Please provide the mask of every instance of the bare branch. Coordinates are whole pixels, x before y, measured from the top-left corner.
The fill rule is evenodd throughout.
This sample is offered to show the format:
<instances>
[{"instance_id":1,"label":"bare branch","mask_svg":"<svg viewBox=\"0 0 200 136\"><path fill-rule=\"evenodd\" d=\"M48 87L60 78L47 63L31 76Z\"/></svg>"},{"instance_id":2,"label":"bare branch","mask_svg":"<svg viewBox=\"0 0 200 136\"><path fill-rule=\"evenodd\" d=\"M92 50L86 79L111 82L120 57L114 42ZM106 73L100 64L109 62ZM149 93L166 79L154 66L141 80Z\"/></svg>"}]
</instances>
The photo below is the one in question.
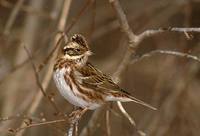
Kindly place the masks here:
<instances>
[{"instance_id":1,"label":"bare branch","mask_svg":"<svg viewBox=\"0 0 200 136\"><path fill-rule=\"evenodd\" d=\"M69 32L73 27L75 24L80 18L87 9L89 6L91 2L91 0L87 0L86 4L85 4L77 15L77 16L74 17L71 22L65 29L65 31L58 30L60 31L57 32L62 34L62 36L58 41L55 46L49 54L45 59L39 66L37 71L40 72L49 61L51 58L53 54L60 44L63 38L64 38L65 42L69 41L68 40L67 35L65 34L69 33Z\"/></svg>"},{"instance_id":2,"label":"bare branch","mask_svg":"<svg viewBox=\"0 0 200 136\"><path fill-rule=\"evenodd\" d=\"M131 56L135 54L135 49L136 49L138 44L139 44L138 38L132 31L130 27L126 18L126 16L118 0L109 0L109 1L115 10L116 12L116 14L120 23L120 25L123 31L127 36L129 41L129 48L128 48L122 61L118 68L114 74L114 78L116 79L116 82L119 82L119 78L124 71L128 65L130 61L131 57ZM99 117L97 116L103 112L103 110L96 110L93 114L93 115L90 119L89 123L88 124L82 131L81 136L85 136L87 134L87 130L93 130L94 132L94 128L95 124ZM118 103L120 103L119 101Z\"/></svg>"},{"instance_id":3,"label":"bare branch","mask_svg":"<svg viewBox=\"0 0 200 136\"><path fill-rule=\"evenodd\" d=\"M31 54L26 47L25 45L24 48L29 58L33 68L36 79L37 84L45 98L47 98L47 99L55 110L56 110L57 113L60 113L60 111L56 104L55 103L53 98L49 97L48 96L45 91L41 83L40 84L39 76L36 70L36 67L33 61L33 58Z\"/></svg>"},{"instance_id":4,"label":"bare branch","mask_svg":"<svg viewBox=\"0 0 200 136\"><path fill-rule=\"evenodd\" d=\"M125 54L123 59L121 63L118 68L114 74L115 78L117 77L117 81L119 82L119 79L121 75L124 71L128 65L130 61L132 55L135 55L135 51L138 46L140 42L140 41L137 35L134 34L129 25L127 19L123 10L118 0L110 0L110 2L115 10L119 21L122 29L127 36L129 41L129 48L127 48L126 54ZM129 121L132 125L136 127L136 123L135 122L131 117L126 111L122 105L121 102L117 102L118 107L122 113Z\"/></svg>"},{"instance_id":5,"label":"bare branch","mask_svg":"<svg viewBox=\"0 0 200 136\"><path fill-rule=\"evenodd\" d=\"M69 117L70 117L70 126L66 134L64 135L68 136L72 136L75 135L76 136L77 135L78 127L78 122L88 109L87 108L81 109L83 108L80 108L76 110L71 113Z\"/></svg>"},{"instance_id":6,"label":"bare branch","mask_svg":"<svg viewBox=\"0 0 200 136\"><path fill-rule=\"evenodd\" d=\"M10 30L17 16L20 9L24 2L24 0L18 0L17 3L13 9L9 18L7 22L5 27L4 34L7 35L10 33Z\"/></svg>"},{"instance_id":7,"label":"bare branch","mask_svg":"<svg viewBox=\"0 0 200 136\"><path fill-rule=\"evenodd\" d=\"M71 23L69 24L65 30L66 35L67 34L75 24L85 12L89 6L92 0L87 0L87 1L80 11L76 17L72 19Z\"/></svg>"},{"instance_id":8,"label":"bare branch","mask_svg":"<svg viewBox=\"0 0 200 136\"><path fill-rule=\"evenodd\" d=\"M39 126L53 124L63 122L67 122L67 120L65 119L57 119L59 120L48 121L36 123L33 123L27 126L21 127L16 129L16 133L25 129Z\"/></svg>"},{"instance_id":9,"label":"bare branch","mask_svg":"<svg viewBox=\"0 0 200 136\"><path fill-rule=\"evenodd\" d=\"M121 102L117 102L118 107L124 116L128 119L131 124L132 125L136 127L136 123L135 122L133 118L132 120L132 118L126 111L122 105Z\"/></svg>"},{"instance_id":10,"label":"bare branch","mask_svg":"<svg viewBox=\"0 0 200 136\"><path fill-rule=\"evenodd\" d=\"M15 115L6 117L2 117L0 118L0 122L11 120L19 118L26 119L24 118L28 118L28 116L21 114L17 114Z\"/></svg>"},{"instance_id":11,"label":"bare branch","mask_svg":"<svg viewBox=\"0 0 200 136\"><path fill-rule=\"evenodd\" d=\"M141 57L135 58L131 61L131 64L133 64L144 59L145 58L147 58L157 54L174 55L173 56L181 57L189 59L191 59L200 63L200 58L199 58L196 56L191 55L191 54L174 51L162 50L155 50L153 51L152 51L142 55Z\"/></svg>"},{"instance_id":12,"label":"bare branch","mask_svg":"<svg viewBox=\"0 0 200 136\"><path fill-rule=\"evenodd\" d=\"M9 70L9 74L8 72L0 81L0 85L9 78L10 74L11 75L18 70L22 68L27 64L29 64L27 63L31 60L28 58L22 62L19 64L18 64ZM33 55L33 59L36 58L37 54L38 56L39 50L38 50L36 51L35 51Z\"/></svg>"},{"instance_id":13,"label":"bare branch","mask_svg":"<svg viewBox=\"0 0 200 136\"><path fill-rule=\"evenodd\" d=\"M65 0L63 6L60 18L59 19L58 25L57 28L58 31L62 31L64 30L68 15L70 6L71 4L71 0ZM45 91L46 91L47 88L52 76L52 71L54 63L54 59L56 58L58 51L58 49L57 49L51 58L51 63L50 63L46 73L42 82L42 85ZM29 114L33 114L39 105L43 97L43 96L39 91L35 96L34 100L27 112ZM55 46L58 41L60 36L58 35L56 35L54 40L54 44ZM20 133L17 133L17 136L22 136L25 131L20 131ZM25 126L24 125L22 122L21 127Z\"/></svg>"},{"instance_id":14,"label":"bare branch","mask_svg":"<svg viewBox=\"0 0 200 136\"><path fill-rule=\"evenodd\" d=\"M40 72L44 67L50 60L53 55L58 48L62 40L64 39L66 43L68 41L68 37L65 35L66 34L62 32L60 38L59 37L58 41L55 46L49 54L45 59L38 67L37 72Z\"/></svg>"},{"instance_id":15,"label":"bare branch","mask_svg":"<svg viewBox=\"0 0 200 136\"><path fill-rule=\"evenodd\" d=\"M89 131L91 135L94 133L97 128L96 129L97 123L100 119L102 113L105 111L103 107L101 108L100 108L96 110L95 110L90 119L88 123L82 130L79 136L87 136L88 132Z\"/></svg>"},{"instance_id":16,"label":"bare branch","mask_svg":"<svg viewBox=\"0 0 200 136\"><path fill-rule=\"evenodd\" d=\"M109 1L113 7L114 11L115 9L116 15L117 17L121 27L123 31L127 36L129 39L130 45L128 46L134 47L134 44L133 43L137 42L137 36L134 34L129 25L125 14L118 0L109 0Z\"/></svg>"},{"instance_id":17,"label":"bare branch","mask_svg":"<svg viewBox=\"0 0 200 136\"><path fill-rule=\"evenodd\" d=\"M125 14L118 0L109 0L112 6L116 13L117 18L118 16L118 20L120 23L120 27L121 25L122 30L126 35L128 37L129 45L124 57L121 63L118 68L114 74L114 77L118 79L116 79L119 83L119 78L126 68L128 66L131 56L135 54L135 51L140 41L138 40L138 36L134 34L129 25Z\"/></svg>"},{"instance_id":18,"label":"bare branch","mask_svg":"<svg viewBox=\"0 0 200 136\"><path fill-rule=\"evenodd\" d=\"M184 33L188 39L188 36L187 36L189 32L200 32L200 28L196 27L198 28L184 28L172 27L172 28L170 27L168 28L163 28L157 29L147 30L138 35L138 36L139 41L141 41L146 38L151 36L165 32L177 32Z\"/></svg>"},{"instance_id":19,"label":"bare branch","mask_svg":"<svg viewBox=\"0 0 200 136\"><path fill-rule=\"evenodd\" d=\"M118 107L122 113L125 117L126 118L128 119L132 126L136 129L137 133L141 136L145 136L146 134L142 131L138 129L136 124L134 120L126 111L122 105L121 102L117 102Z\"/></svg>"},{"instance_id":20,"label":"bare branch","mask_svg":"<svg viewBox=\"0 0 200 136\"><path fill-rule=\"evenodd\" d=\"M111 131L110 118L110 112L107 108L106 113L106 128L107 136L111 136Z\"/></svg>"},{"instance_id":21,"label":"bare branch","mask_svg":"<svg viewBox=\"0 0 200 136\"><path fill-rule=\"evenodd\" d=\"M52 14L47 13L44 11L37 10L29 6L23 5L22 4L19 10L25 12L29 14L33 14L44 18L50 19L54 19L54 16L50 15ZM17 5L12 4L10 1L6 0L0 0L0 5L3 7L11 9L11 8L15 9L13 8Z\"/></svg>"}]
</instances>

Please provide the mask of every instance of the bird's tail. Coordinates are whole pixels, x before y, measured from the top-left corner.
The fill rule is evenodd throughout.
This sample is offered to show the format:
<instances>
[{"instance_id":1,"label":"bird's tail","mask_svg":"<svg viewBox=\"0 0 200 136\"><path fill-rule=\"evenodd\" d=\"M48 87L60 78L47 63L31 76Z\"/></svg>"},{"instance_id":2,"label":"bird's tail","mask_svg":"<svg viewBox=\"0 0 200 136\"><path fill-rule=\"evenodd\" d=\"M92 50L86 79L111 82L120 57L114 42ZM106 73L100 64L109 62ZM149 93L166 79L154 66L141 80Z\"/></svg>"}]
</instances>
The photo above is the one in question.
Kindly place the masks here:
<instances>
[{"instance_id":1,"label":"bird's tail","mask_svg":"<svg viewBox=\"0 0 200 136\"><path fill-rule=\"evenodd\" d=\"M136 98L130 95L126 95L130 100L131 101L135 102L136 103L144 106L149 108L153 110L157 110L158 109L144 102L143 101Z\"/></svg>"},{"instance_id":2,"label":"bird's tail","mask_svg":"<svg viewBox=\"0 0 200 136\"><path fill-rule=\"evenodd\" d=\"M146 103L141 100L138 99L134 97L125 91L123 89L122 92L117 92L115 91L111 92L111 93L107 98L108 101L117 101L124 102L128 102L132 101L136 103L144 106L153 110L157 110L156 108Z\"/></svg>"}]
</instances>

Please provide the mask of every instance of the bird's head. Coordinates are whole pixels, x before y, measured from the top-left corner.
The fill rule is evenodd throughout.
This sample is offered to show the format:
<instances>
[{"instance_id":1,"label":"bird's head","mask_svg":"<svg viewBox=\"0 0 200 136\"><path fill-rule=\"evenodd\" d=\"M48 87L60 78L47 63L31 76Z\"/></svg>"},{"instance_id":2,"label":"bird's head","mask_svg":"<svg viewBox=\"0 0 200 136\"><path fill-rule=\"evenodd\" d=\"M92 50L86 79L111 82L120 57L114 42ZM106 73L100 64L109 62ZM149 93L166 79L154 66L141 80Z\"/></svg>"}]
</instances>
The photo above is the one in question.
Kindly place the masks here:
<instances>
[{"instance_id":1,"label":"bird's head","mask_svg":"<svg viewBox=\"0 0 200 136\"><path fill-rule=\"evenodd\" d=\"M84 63L83 64L87 62L88 58L92 53L90 50L88 45L85 39L82 35L78 34L76 34L71 37L69 42L63 47L63 52L64 58L69 60L73 61L78 64L80 63L80 64Z\"/></svg>"}]
</instances>

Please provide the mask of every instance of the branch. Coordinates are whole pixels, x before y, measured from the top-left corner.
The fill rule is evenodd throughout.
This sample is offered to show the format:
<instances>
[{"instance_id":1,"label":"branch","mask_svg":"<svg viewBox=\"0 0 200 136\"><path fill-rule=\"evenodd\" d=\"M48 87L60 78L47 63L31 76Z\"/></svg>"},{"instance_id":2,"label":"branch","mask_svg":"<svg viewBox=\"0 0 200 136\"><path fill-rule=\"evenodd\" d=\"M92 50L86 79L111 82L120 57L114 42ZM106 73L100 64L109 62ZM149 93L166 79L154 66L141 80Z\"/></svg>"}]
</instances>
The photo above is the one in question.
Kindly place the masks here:
<instances>
[{"instance_id":1,"label":"branch","mask_svg":"<svg viewBox=\"0 0 200 136\"><path fill-rule=\"evenodd\" d=\"M120 24L122 30L126 35L128 38L129 44L127 50L121 63L118 68L114 74L114 78L115 77L117 82L119 82L119 79L121 75L125 70L128 65L132 55L135 55L135 51L137 48L140 42L138 36L134 34L129 25L125 14L118 0L109 0L109 1L116 13L116 15Z\"/></svg>"},{"instance_id":2,"label":"branch","mask_svg":"<svg viewBox=\"0 0 200 136\"><path fill-rule=\"evenodd\" d=\"M118 0L110 0L110 2L115 10L121 27L123 31L127 36L129 41L129 45L123 59L118 68L114 74L115 78L117 78L117 82L121 82L119 80L121 75L125 70L128 66L130 62L131 58L131 56L135 55L136 52L134 51L136 50L138 46L141 41L139 37L140 36L135 35L131 29L129 25L125 14ZM135 121L131 117L126 111L122 105L121 102L117 102L117 105L122 114L126 117L133 126L137 129Z\"/></svg>"},{"instance_id":3,"label":"branch","mask_svg":"<svg viewBox=\"0 0 200 136\"><path fill-rule=\"evenodd\" d=\"M66 122L69 120L63 119L57 119L59 120L48 121L36 123L33 123L29 125L22 127L16 129L15 132L16 133L28 128L40 126L45 125L53 124L62 122Z\"/></svg>"},{"instance_id":4,"label":"branch","mask_svg":"<svg viewBox=\"0 0 200 136\"><path fill-rule=\"evenodd\" d=\"M32 14L45 18L50 19L54 19L54 16L49 14L50 13L48 13L44 11L37 10L29 6L23 5L21 5L19 10L29 14L30 14L34 15ZM12 4L10 1L6 0L0 0L0 6L11 9L15 7L16 5L17 4Z\"/></svg>"},{"instance_id":5,"label":"branch","mask_svg":"<svg viewBox=\"0 0 200 136\"><path fill-rule=\"evenodd\" d=\"M103 107L102 108L96 109L92 115L88 123L82 130L79 136L87 136L88 134L88 130L92 136L93 131L94 133L95 131L97 128L96 129L97 124L100 119L101 116L104 111L105 111Z\"/></svg>"},{"instance_id":6,"label":"branch","mask_svg":"<svg viewBox=\"0 0 200 136\"><path fill-rule=\"evenodd\" d=\"M89 6L91 1L92 0L87 0L87 1L78 14L73 18L71 22L65 29L65 31L61 30L63 31L60 30L57 32L62 34L62 37L60 38L55 46L49 54L45 59L39 66L37 71L40 72L49 61L51 58L53 54L60 44L63 38L64 38L65 42L69 41L67 40L67 36L66 36L73 27L77 22Z\"/></svg>"},{"instance_id":7,"label":"branch","mask_svg":"<svg viewBox=\"0 0 200 136\"><path fill-rule=\"evenodd\" d=\"M152 51L142 55L141 57L135 58L131 61L131 64L133 64L144 59L145 58L147 58L157 54L162 54L171 55L179 57L188 58L186 59L191 59L200 63L200 58L196 56L191 55L191 54L174 51L162 50L155 50L153 51Z\"/></svg>"},{"instance_id":8,"label":"branch","mask_svg":"<svg viewBox=\"0 0 200 136\"><path fill-rule=\"evenodd\" d=\"M106 113L106 128L107 136L111 136L111 131L110 118L110 112L107 108Z\"/></svg>"},{"instance_id":9,"label":"branch","mask_svg":"<svg viewBox=\"0 0 200 136\"><path fill-rule=\"evenodd\" d=\"M15 115L6 117L2 117L0 118L0 122L8 121L11 120L19 118L24 119L31 118L27 116L22 114L17 114Z\"/></svg>"},{"instance_id":10,"label":"branch","mask_svg":"<svg viewBox=\"0 0 200 136\"><path fill-rule=\"evenodd\" d=\"M80 109L75 110L69 115L70 119L70 126L66 134L64 135L67 136L74 136L72 135L77 136L78 135L78 131L77 133L78 129L78 122L88 109L87 108L81 109L83 108L78 108Z\"/></svg>"},{"instance_id":11,"label":"branch","mask_svg":"<svg viewBox=\"0 0 200 136\"><path fill-rule=\"evenodd\" d=\"M85 4L77 15L76 17L75 15L75 19L74 17L71 22L67 27L65 30L66 35L67 34L67 32L68 34L71 29L80 18L83 14L84 12L85 14L85 12L91 3L91 1L94 1L92 0L87 0Z\"/></svg>"},{"instance_id":12,"label":"branch","mask_svg":"<svg viewBox=\"0 0 200 136\"><path fill-rule=\"evenodd\" d=\"M37 84L41 91L44 97L47 98L48 102L50 102L50 103L54 109L55 109L57 113L60 113L60 111L56 104L54 103L54 99L48 96L45 91L41 83L40 84L39 76L36 70L36 67L33 61L33 58L31 54L26 47L25 45L24 48L29 58L33 68L36 79Z\"/></svg>"},{"instance_id":13,"label":"branch","mask_svg":"<svg viewBox=\"0 0 200 136\"><path fill-rule=\"evenodd\" d=\"M64 39L66 43L68 41L68 37L64 34L66 33L61 33L61 35L57 42L55 46L49 54L44 60L38 67L37 72L39 72L43 69L46 64L47 66L47 64L50 60L54 54L55 52L58 48L63 39Z\"/></svg>"},{"instance_id":14,"label":"branch","mask_svg":"<svg viewBox=\"0 0 200 136\"><path fill-rule=\"evenodd\" d=\"M182 28L174 27L170 27L168 28L163 28L157 29L147 30L138 35L138 40L141 41L146 38L151 36L165 32L177 32L184 33L189 40L191 38L188 33L191 32L200 32L200 28Z\"/></svg>"},{"instance_id":15,"label":"branch","mask_svg":"<svg viewBox=\"0 0 200 136\"><path fill-rule=\"evenodd\" d=\"M113 7L115 11L118 18L118 20L123 31L126 35L128 37L129 43L129 48L128 48L122 61L118 68L114 74L115 75L113 75L116 80L116 82L119 82L119 79L121 75L124 71L128 65L131 59L131 56L134 55L135 55L135 50L137 47L139 43L138 38L133 32L130 27L126 18L126 16L122 9L120 4L118 0L109 0L109 1ZM104 110L100 109L99 109L95 111L90 119L90 120L87 126L84 127L82 131L80 136L85 136L87 135L87 131L88 129L93 131L93 133L95 129L95 125L99 119L99 115L101 115ZM120 107L119 109L121 110Z\"/></svg>"},{"instance_id":16,"label":"branch","mask_svg":"<svg viewBox=\"0 0 200 136\"><path fill-rule=\"evenodd\" d=\"M8 35L10 32L10 30L17 16L20 9L24 2L24 0L18 0L12 11L10 16L7 22L3 33L6 35Z\"/></svg>"},{"instance_id":17,"label":"branch","mask_svg":"<svg viewBox=\"0 0 200 136\"><path fill-rule=\"evenodd\" d=\"M136 129L137 133L141 136L146 136L146 134L144 132L137 128L137 126L134 120L126 111L121 103L121 102L118 101L117 103L118 107L123 115L124 115L124 117L128 119L132 126Z\"/></svg>"},{"instance_id":18,"label":"branch","mask_svg":"<svg viewBox=\"0 0 200 136\"><path fill-rule=\"evenodd\" d=\"M65 26L67 19L69 11L70 6L71 4L71 0L64 0L63 9L62 7L61 15L58 22L57 30L60 31L64 31ZM45 91L46 91L47 88L50 82L52 75L52 71L54 63L54 59L56 58L58 52L58 48L53 55L51 59L51 63L50 63L46 73L42 82L42 85ZM43 97L43 94L42 94L39 92L35 95L33 103L31 104L29 109L27 110L28 112L26 113L30 114L33 114L36 110L40 103ZM56 35L54 40L54 44L55 46L58 41L60 36L58 35ZM23 130L22 132L21 130L19 134L18 132L16 136L21 136L23 135L25 131ZM25 126L23 125L25 124L21 123L21 127Z\"/></svg>"}]
</instances>

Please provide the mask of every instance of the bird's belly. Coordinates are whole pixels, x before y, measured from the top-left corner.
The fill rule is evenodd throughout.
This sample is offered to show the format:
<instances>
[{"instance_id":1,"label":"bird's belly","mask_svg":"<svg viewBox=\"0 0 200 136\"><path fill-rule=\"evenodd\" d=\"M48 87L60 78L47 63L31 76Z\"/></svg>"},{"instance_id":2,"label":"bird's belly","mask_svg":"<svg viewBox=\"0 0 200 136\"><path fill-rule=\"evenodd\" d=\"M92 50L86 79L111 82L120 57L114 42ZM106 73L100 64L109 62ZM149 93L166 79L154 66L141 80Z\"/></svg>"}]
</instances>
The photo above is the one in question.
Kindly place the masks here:
<instances>
[{"instance_id":1,"label":"bird's belly","mask_svg":"<svg viewBox=\"0 0 200 136\"><path fill-rule=\"evenodd\" d=\"M67 76L68 76L66 72L66 68L62 68L64 69L57 70L54 72L53 77L56 85L61 95L72 104L79 107L91 109L95 109L101 105L97 103L92 102L94 103L91 103L84 100L80 97L79 96L79 91L77 89L76 85L72 83L71 87L66 81L64 77L64 73L66 77ZM73 88L73 92L72 90Z\"/></svg>"}]
</instances>

